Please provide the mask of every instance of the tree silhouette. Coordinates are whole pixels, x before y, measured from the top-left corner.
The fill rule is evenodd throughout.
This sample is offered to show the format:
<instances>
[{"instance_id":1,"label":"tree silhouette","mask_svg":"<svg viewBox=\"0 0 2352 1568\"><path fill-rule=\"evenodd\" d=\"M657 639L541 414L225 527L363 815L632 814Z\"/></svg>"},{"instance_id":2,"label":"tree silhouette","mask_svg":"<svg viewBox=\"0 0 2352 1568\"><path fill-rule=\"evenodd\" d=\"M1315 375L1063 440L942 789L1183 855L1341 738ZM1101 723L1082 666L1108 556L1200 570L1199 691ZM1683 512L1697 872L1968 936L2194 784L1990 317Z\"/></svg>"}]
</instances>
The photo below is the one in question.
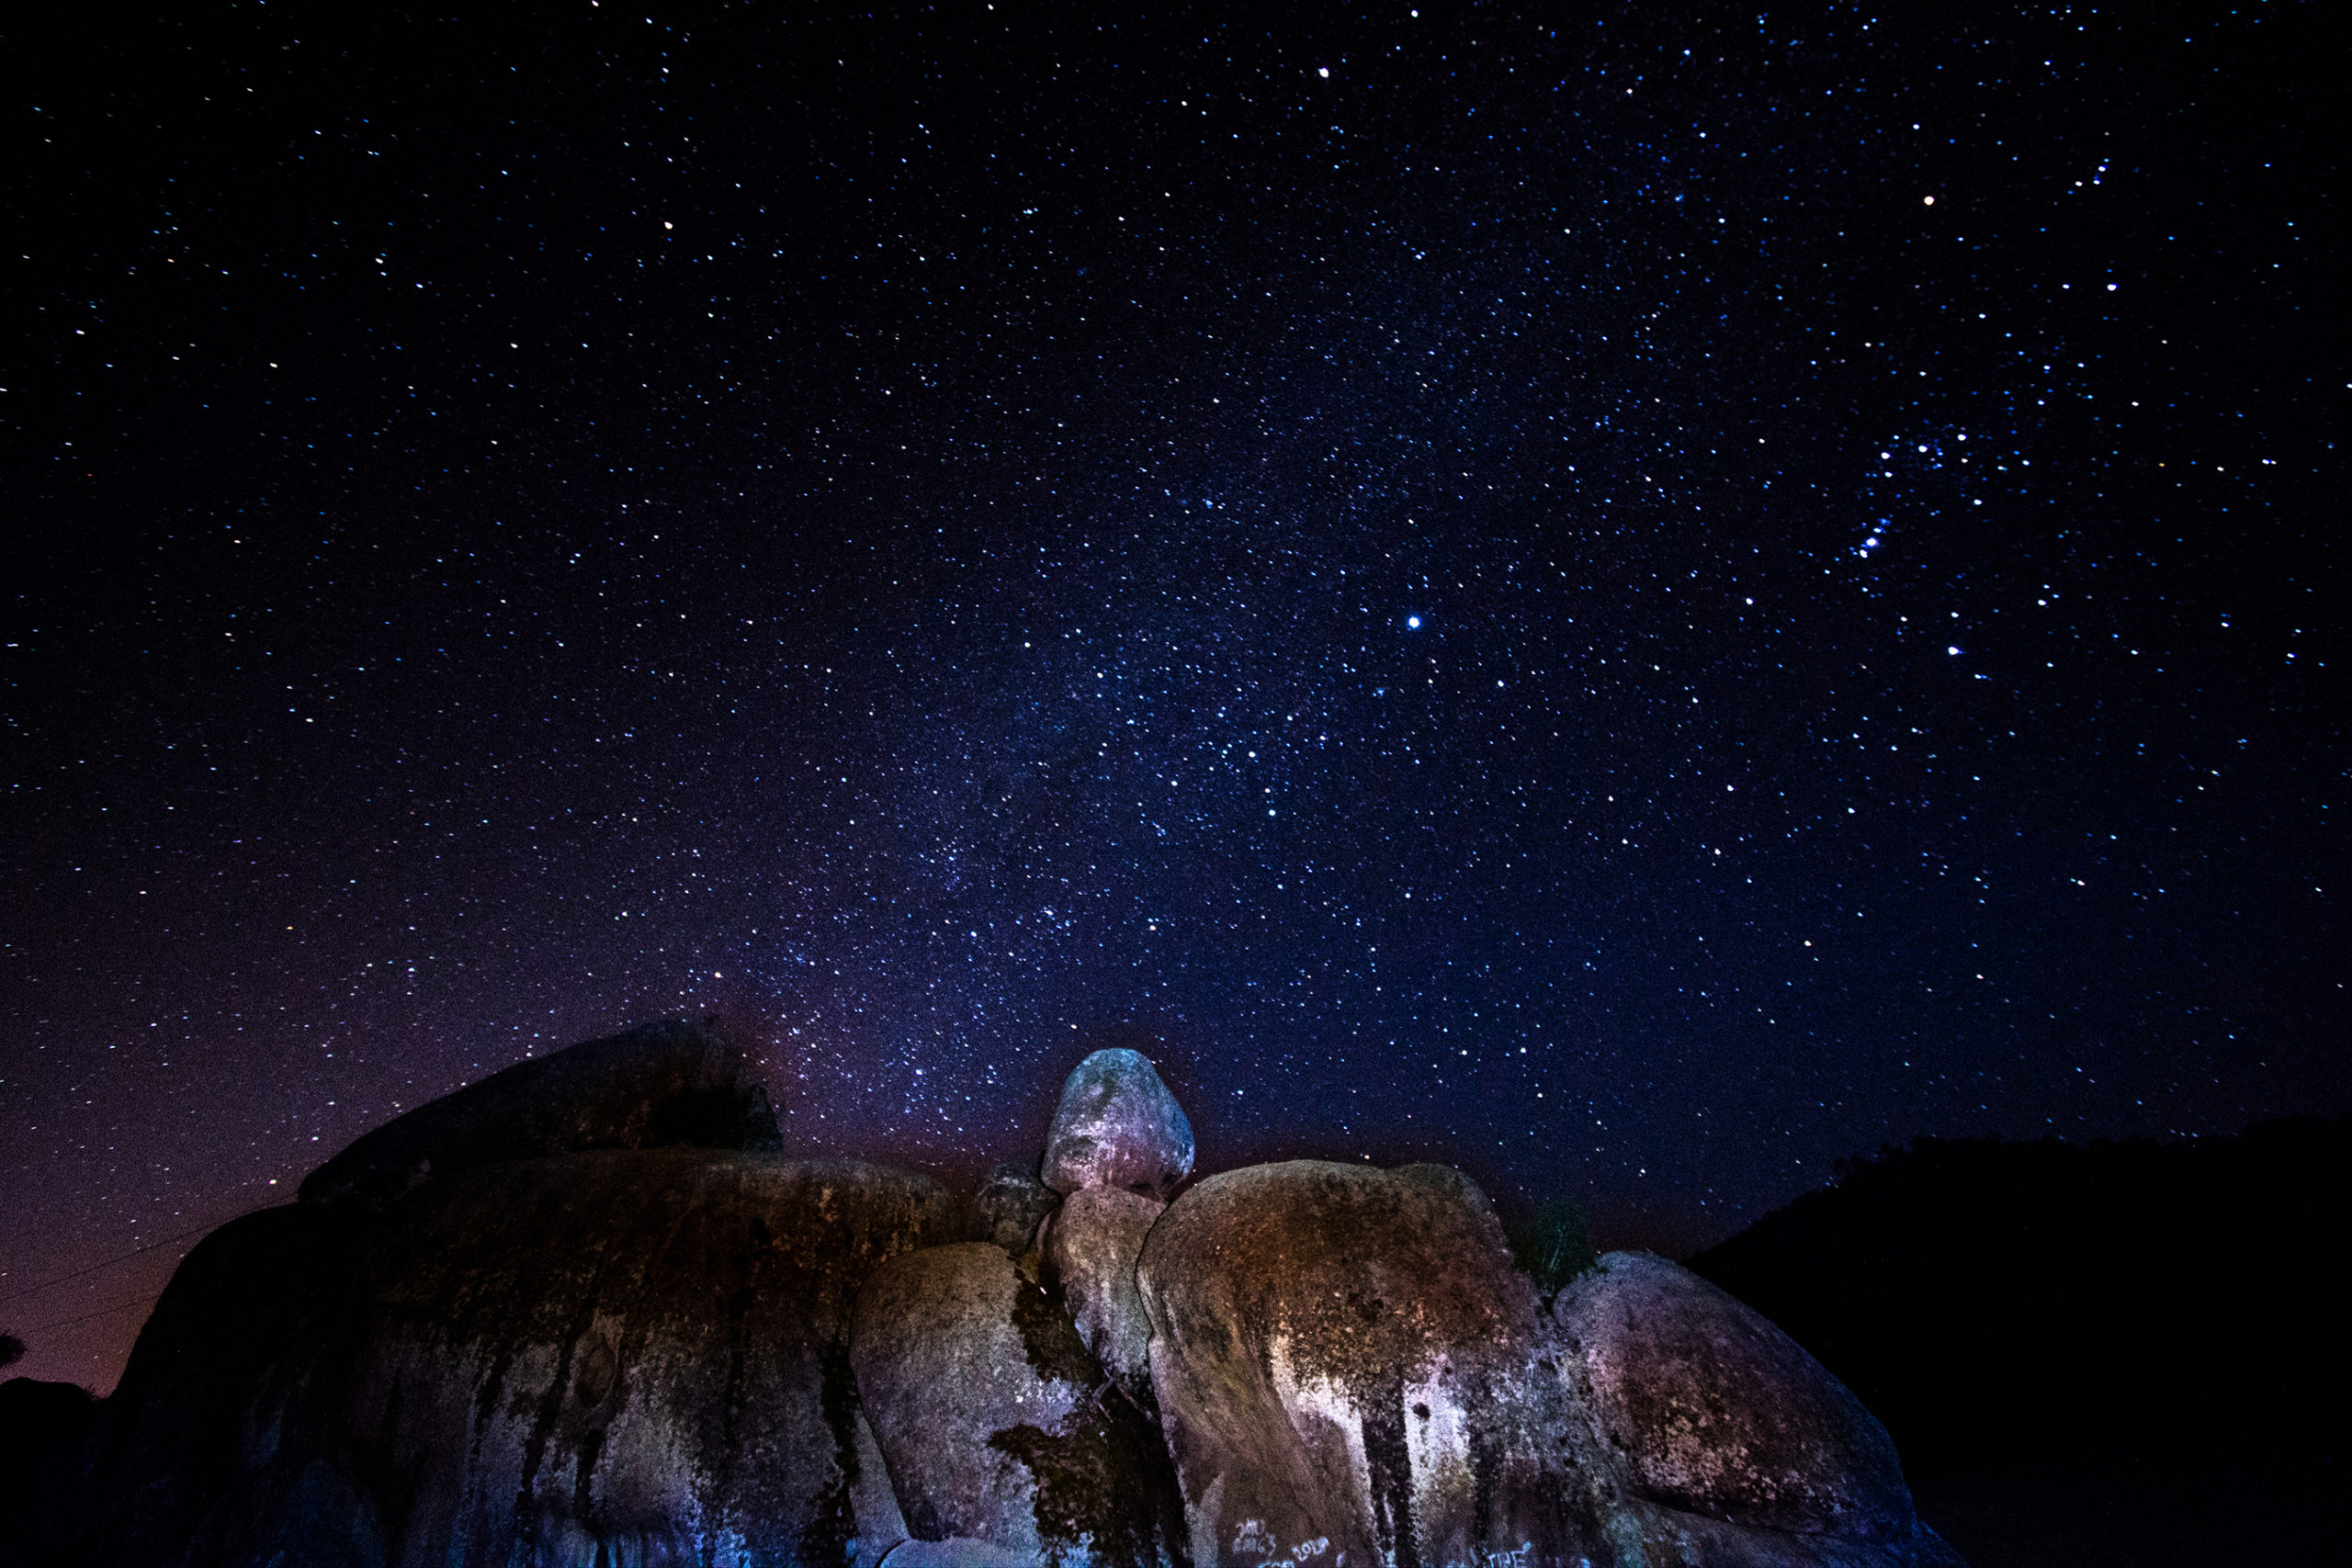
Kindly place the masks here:
<instances>
[{"instance_id":1,"label":"tree silhouette","mask_svg":"<svg viewBox=\"0 0 2352 1568\"><path fill-rule=\"evenodd\" d=\"M27 1348L23 1340L13 1334L0 1333L0 1368L4 1368L21 1359L26 1352Z\"/></svg>"}]
</instances>

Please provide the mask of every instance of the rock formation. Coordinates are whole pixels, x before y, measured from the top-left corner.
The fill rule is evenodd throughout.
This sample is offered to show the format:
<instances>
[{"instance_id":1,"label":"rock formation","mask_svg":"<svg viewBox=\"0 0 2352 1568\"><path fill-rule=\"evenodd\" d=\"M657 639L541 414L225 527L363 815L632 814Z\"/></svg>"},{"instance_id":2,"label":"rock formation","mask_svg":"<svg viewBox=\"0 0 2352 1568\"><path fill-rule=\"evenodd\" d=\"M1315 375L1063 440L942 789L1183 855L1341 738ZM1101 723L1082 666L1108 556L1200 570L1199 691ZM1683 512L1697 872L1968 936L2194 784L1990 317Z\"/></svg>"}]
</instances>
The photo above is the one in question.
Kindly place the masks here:
<instances>
[{"instance_id":1,"label":"rock formation","mask_svg":"<svg viewBox=\"0 0 2352 1568\"><path fill-rule=\"evenodd\" d=\"M1951 1560L1917 1522L1894 1446L1882 1426L1838 1380L1778 1328L1731 1296L1677 1265L1645 1254L1610 1253L1553 1303L1572 1401L1621 1464L1653 1556L1674 1561L1668 1542L1705 1542L1699 1560L1713 1561L1737 1548L1742 1556L1774 1562L1803 1552L1780 1538L1832 1539L1840 1562L1892 1563Z\"/></svg>"},{"instance_id":2,"label":"rock formation","mask_svg":"<svg viewBox=\"0 0 2352 1568\"><path fill-rule=\"evenodd\" d=\"M1046 1186L1035 1173L1035 1168L1001 1163L992 1168L978 1189L971 1203L971 1239L992 1243L1017 1258L1030 1249L1036 1238L1039 1226L1061 1201L1060 1195Z\"/></svg>"},{"instance_id":3,"label":"rock formation","mask_svg":"<svg viewBox=\"0 0 2352 1568\"><path fill-rule=\"evenodd\" d=\"M693 1149L594 1152L469 1171L418 1190L367 1259L369 1321L337 1401L337 1429L350 1448L401 1475L404 1509L391 1529L395 1561L875 1562L906 1533L857 1401L848 1360L850 1312L866 1276L893 1257L954 1234L950 1199L926 1177L859 1164Z\"/></svg>"},{"instance_id":4,"label":"rock formation","mask_svg":"<svg viewBox=\"0 0 2352 1568\"><path fill-rule=\"evenodd\" d=\"M1424 1165L1392 1171L1305 1160L1209 1177L1179 1200L1151 1230L1137 1273L1152 1329L1148 1358L1163 1424L1184 1493L1196 1568L1285 1561L1308 1568L1511 1562L1609 1564L1641 1561L1612 1526L1611 1478L1566 1407L1532 1287L1514 1268L1498 1224L1477 1189L1453 1170Z\"/></svg>"},{"instance_id":5,"label":"rock formation","mask_svg":"<svg viewBox=\"0 0 2352 1568\"><path fill-rule=\"evenodd\" d=\"M998 1246L972 1243L911 1252L878 1269L860 1293L851 1350L860 1399L873 1424L910 1535L926 1543L952 1542L1024 1563L1084 1562L1117 1568L1150 1568L1182 1561L1182 1511L1157 1430L1112 1391L1064 1312Z\"/></svg>"},{"instance_id":6,"label":"rock formation","mask_svg":"<svg viewBox=\"0 0 2352 1568\"><path fill-rule=\"evenodd\" d=\"M1148 1353L1150 1326L1136 1284L1136 1267L1145 1240L1166 1205L1142 1194L1114 1188L1086 1188L1073 1194L1047 1218L1041 1251L1045 1282L1058 1292L1084 1345L1131 1397L1149 1397Z\"/></svg>"},{"instance_id":7,"label":"rock formation","mask_svg":"<svg viewBox=\"0 0 2352 1568\"><path fill-rule=\"evenodd\" d=\"M1050 1127L1041 1174L1046 1186L1066 1196L1085 1188L1119 1188L1164 1201L1191 1170L1195 1154L1189 1120L1148 1058L1130 1049L1114 1048L1092 1052L1069 1076Z\"/></svg>"},{"instance_id":8,"label":"rock formation","mask_svg":"<svg viewBox=\"0 0 2352 1568\"><path fill-rule=\"evenodd\" d=\"M184 1258L141 1333L124 1373L92 1429L83 1462L86 1517L74 1560L124 1565L262 1562L248 1548L294 1529L280 1505L315 1458L322 1464L309 1491L324 1485L340 1456L327 1432L317 1374L346 1355L355 1324L355 1272L360 1248L375 1230L374 1216L298 1205L252 1213L212 1231ZM364 1506L348 1510L372 1540ZM320 1561L374 1561L322 1551Z\"/></svg>"},{"instance_id":9,"label":"rock formation","mask_svg":"<svg viewBox=\"0 0 2352 1568\"><path fill-rule=\"evenodd\" d=\"M1299 1162L1225 1172L1175 1194L1194 1159L1190 1122L1146 1057L1097 1051L1069 1076L1037 1175L1001 1166L965 1209L925 1176L849 1161L786 1158L758 1077L709 1028L673 1020L505 1071L377 1129L313 1174L300 1202L223 1225L189 1254L154 1309L116 1393L97 1406L0 1385L0 1412L28 1413L19 1473L0 1477L0 1548L11 1563L374 1568L447 1562L931 1568L1938 1568L1957 1561L1917 1519L1885 1432L1839 1383L1762 1317L1662 1259L1612 1253L1544 1309L1481 1192L1454 1170Z\"/></svg>"},{"instance_id":10,"label":"rock formation","mask_svg":"<svg viewBox=\"0 0 2352 1568\"><path fill-rule=\"evenodd\" d=\"M482 1165L596 1148L630 1149L679 1145L748 1150L781 1148L781 1138L765 1088L742 1056L707 1024L668 1019L517 1065L428 1103L364 1135L306 1179L300 1192L304 1201L356 1201L381 1208L432 1175Z\"/></svg>"}]
</instances>

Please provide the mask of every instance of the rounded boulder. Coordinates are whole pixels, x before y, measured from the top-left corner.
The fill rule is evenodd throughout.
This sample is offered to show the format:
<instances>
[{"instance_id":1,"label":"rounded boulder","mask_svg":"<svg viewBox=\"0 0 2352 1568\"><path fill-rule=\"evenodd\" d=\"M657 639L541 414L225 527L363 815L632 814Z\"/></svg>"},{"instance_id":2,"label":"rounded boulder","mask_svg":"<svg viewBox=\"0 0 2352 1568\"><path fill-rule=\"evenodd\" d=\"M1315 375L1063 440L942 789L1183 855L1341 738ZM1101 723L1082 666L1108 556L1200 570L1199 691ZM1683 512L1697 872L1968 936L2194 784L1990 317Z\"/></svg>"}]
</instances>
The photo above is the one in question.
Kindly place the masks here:
<instances>
[{"instance_id":1,"label":"rounded boulder","mask_svg":"<svg viewBox=\"0 0 2352 1568\"><path fill-rule=\"evenodd\" d=\"M300 1191L303 1201L387 1206L435 1174L585 1150L689 1146L768 1152L782 1147L778 1125L766 1089L752 1065L708 1024L673 1019L642 1024L620 1034L584 1043L510 1067L428 1102L364 1134L305 1179Z\"/></svg>"},{"instance_id":2,"label":"rounded boulder","mask_svg":"<svg viewBox=\"0 0 2352 1568\"><path fill-rule=\"evenodd\" d=\"M1567 1286L1553 1304L1558 1333L1586 1390L1585 1402L1608 1445L1621 1456L1633 1492L1676 1508L1740 1525L1859 1540L1909 1539L1918 1527L1893 1441L1860 1400L1792 1338L1751 1308L1686 1269L1652 1255L1617 1252Z\"/></svg>"},{"instance_id":3,"label":"rounded boulder","mask_svg":"<svg viewBox=\"0 0 2352 1568\"><path fill-rule=\"evenodd\" d=\"M1149 1231L1136 1275L1152 1329L1148 1358L1159 1410L1187 1504L1195 1568L1251 1568L1276 1558L1307 1568L1374 1568L1377 1563L1617 1562L1603 1468L1581 1449L1583 1428L1569 1420L1532 1283L1515 1269L1499 1224L1482 1193L1459 1172L1427 1165L1390 1170L1302 1160L1227 1172L1204 1180L1175 1201Z\"/></svg>"},{"instance_id":4,"label":"rounded boulder","mask_svg":"<svg viewBox=\"0 0 2352 1568\"><path fill-rule=\"evenodd\" d=\"M1093 1052L1068 1075L1050 1128L1041 1174L1046 1186L1065 1196L1086 1188L1118 1188L1164 1201L1192 1169L1195 1147L1189 1120L1148 1058L1131 1049L1112 1048Z\"/></svg>"}]
</instances>

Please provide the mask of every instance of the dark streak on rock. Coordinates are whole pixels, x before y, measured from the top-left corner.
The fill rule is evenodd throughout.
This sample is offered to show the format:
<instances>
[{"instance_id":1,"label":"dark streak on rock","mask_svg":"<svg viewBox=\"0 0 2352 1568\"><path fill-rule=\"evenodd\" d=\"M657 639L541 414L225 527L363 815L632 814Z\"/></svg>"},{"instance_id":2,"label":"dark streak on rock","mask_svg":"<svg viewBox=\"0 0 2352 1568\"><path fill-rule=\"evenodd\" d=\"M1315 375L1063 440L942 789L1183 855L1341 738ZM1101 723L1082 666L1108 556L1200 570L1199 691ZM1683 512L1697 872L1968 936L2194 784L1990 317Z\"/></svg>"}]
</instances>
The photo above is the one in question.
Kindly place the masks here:
<instances>
[{"instance_id":1,"label":"dark streak on rock","mask_svg":"<svg viewBox=\"0 0 2352 1568\"><path fill-rule=\"evenodd\" d=\"M1168 1562L1189 1566L1183 1513L1172 1465L1156 1432L1133 1407L1114 1400L1081 1406L1064 1421L1057 1435L1026 1423L997 1432L989 1446L1020 1461L1029 1471L1035 1489L1033 1511L1040 1540L1069 1562L1084 1562L1091 1568L1158 1568Z\"/></svg>"},{"instance_id":2,"label":"dark streak on rock","mask_svg":"<svg viewBox=\"0 0 2352 1568\"><path fill-rule=\"evenodd\" d=\"M537 1403L531 1431L524 1441L524 1459L517 1487L514 1512L519 1540L524 1546L537 1545L540 1510L532 1505L537 1478L574 1382L573 1371L581 1340L591 1332L595 1315L597 1293L594 1278L589 1288L582 1292L561 1338L557 1366ZM584 1499L589 1495L587 1472L583 1469L574 1489Z\"/></svg>"},{"instance_id":3,"label":"dark streak on rock","mask_svg":"<svg viewBox=\"0 0 2352 1568\"><path fill-rule=\"evenodd\" d=\"M815 1501L797 1541L802 1564L846 1565L858 1528L852 1504L852 1490L861 1476L855 1433L858 1401L847 1346L830 1342L817 1348L820 1373L820 1404L823 1421L834 1438L836 1475L829 1480Z\"/></svg>"},{"instance_id":4,"label":"dark streak on rock","mask_svg":"<svg viewBox=\"0 0 2352 1568\"><path fill-rule=\"evenodd\" d=\"M1374 1528L1378 1547L1397 1568L1419 1568L1412 1516L1410 1461L1406 1427L1402 1377L1392 1371L1365 1402L1361 1429L1371 1487Z\"/></svg>"},{"instance_id":5,"label":"dark streak on rock","mask_svg":"<svg viewBox=\"0 0 2352 1568\"><path fill-rule=\"evenodd\" d=\"M1012 1308L1013 1321L1021 1335L1029 1365L1044 1376L1084 1388L1093 1388L1102 1380L1097 1362L1085 1348L1063 1305L1043 1287L1023 1277L1018 1286Z\"/></svg>"}]
</instances>

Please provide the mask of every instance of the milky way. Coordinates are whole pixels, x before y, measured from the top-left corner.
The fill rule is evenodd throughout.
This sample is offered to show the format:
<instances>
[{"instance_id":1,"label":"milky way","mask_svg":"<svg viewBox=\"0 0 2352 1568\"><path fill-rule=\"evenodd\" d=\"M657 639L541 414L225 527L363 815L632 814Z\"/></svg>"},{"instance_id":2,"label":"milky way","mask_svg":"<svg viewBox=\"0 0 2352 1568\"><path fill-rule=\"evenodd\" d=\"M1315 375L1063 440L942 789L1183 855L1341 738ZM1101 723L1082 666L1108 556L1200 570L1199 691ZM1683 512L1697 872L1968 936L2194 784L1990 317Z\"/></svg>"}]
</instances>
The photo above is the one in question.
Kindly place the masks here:
<instances>
[{"instance_id":1,"label":"milky way","mask_svg":"<svg viewBox=\"0 0 2352 1568\"><path fill-rule=\"evenodd\" d=\"M1191 1108L1205 1169L1289 1155L1459 1163L1509 1206L1573 1191L1615 1236L1676 1247L1723 1235L1856 1156L1918 1136L2194 1136L2352 1099L2344 1006L2340 254L2314 10L1989 8L1927 22L1841 6L1716 13L1382 7L1347 18L1122 20L1004 3L872 13L737 6L716 17L580 5L526 21L393 21L254 6L14 45L6 252L8 920L0 1019L0 1320L34 1347L20 1370L107 1385L190 1229L270 1201L366 1126L521 1057L654 1015L716 1010L766 1064L793 1148L890 1157L957 1176L1035 1152L1060 1075L1093 1044L1143 1043Z\"/></svg>"}]
</instances>

